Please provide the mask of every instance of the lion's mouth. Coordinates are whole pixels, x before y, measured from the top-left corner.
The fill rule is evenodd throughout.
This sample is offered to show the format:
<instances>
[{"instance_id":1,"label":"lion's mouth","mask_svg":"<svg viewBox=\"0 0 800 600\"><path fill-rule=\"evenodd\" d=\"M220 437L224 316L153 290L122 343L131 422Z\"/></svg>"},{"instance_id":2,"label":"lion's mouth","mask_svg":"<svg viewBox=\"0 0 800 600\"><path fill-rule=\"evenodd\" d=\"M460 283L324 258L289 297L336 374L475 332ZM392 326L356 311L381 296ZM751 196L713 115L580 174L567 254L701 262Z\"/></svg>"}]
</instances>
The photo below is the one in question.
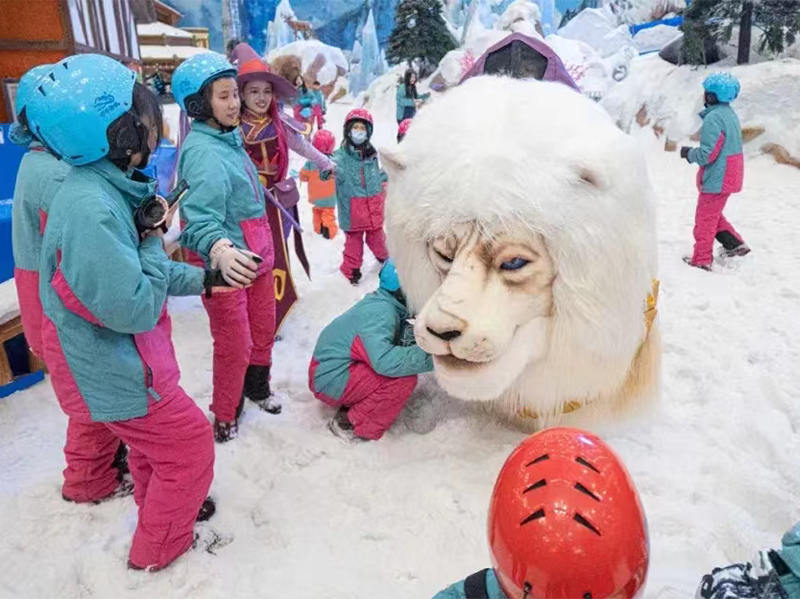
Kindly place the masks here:
<instances>
[{"instance_id":1,"label":"lion's mouth","mask_svg":"<svg viewBox=\"0 0 800 600\"><path fill-rule=\"evenodd\" d=\"M471 370L472 371L478 370L489 365L493 361L482 361L480 362L467 360L459 358L451 354L444 355L433 355L434 364L442 367L448 370L455 371Z\"/></svg>"}]
</instances>

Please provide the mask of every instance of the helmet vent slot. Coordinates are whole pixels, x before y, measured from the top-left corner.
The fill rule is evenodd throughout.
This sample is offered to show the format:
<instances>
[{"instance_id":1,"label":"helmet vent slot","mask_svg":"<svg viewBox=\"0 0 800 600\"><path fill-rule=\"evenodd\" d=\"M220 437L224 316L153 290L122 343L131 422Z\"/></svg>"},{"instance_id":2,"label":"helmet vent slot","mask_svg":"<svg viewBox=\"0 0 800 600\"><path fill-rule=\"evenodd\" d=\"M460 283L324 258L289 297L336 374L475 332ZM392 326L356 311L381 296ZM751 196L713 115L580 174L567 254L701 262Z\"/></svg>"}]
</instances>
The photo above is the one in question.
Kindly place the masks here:
<instances>
[{"instance_id":1,"label":"helmet vent slot","mask_svg":"<svg viewBox=\"0 0 800 600\"><path fill-rule=\"evenodd\" d=\"M599 474L600 472L597 468L582 457L579 456L574 460L578 463L590 469Z\"/></svg>"},{"instance_id":2,"label":"helmet vent slot","mask_svg":"<svg viewBox=\"0 0 800 600\"><path fill-rule=\"evenodd\" d=\"M522 521L521 521L520 525L524 525L528 523L545 517L545 512L543 508L541 508L531 514Z\"/></svg>"},{"instance_id":3,"label":"helmet vent slot","mask_svg":"<svg viewBox=\"0 0 800 600\"><path fill-rule=\"evenodd\" d=\"M598 529L589 521L579 513L575 513L573 519L578 523L589 529L597 535L600 536L602 535Z\"/></svg>"},{"instance_id":4,"label":"helmet vent slot","mask_svg":"<svg viewBox=\"0 0 800 600\"><path fill-rule=\"evenodd\" d=\"M544 479L540 479L540 480L529 486L522 492L525 493L543 487L547 485L547 481Z\"/></svg>"},{"instance_id":5,"label":"helmet vent slot","mask_svg":"<svg viewBox=\"0 0 800 600\"><path fill-rule=\"evenodd\" d=\"M526 467L532 466L532 465L549 459L549 454L545 454L540 456L532 461L526 464Z\"/></svg>"},{"instance_id":6,"label":"helmet vent slot","mask_svg":"<svg viewBox=\"0 0 800 600\"><path fill-rule=\"evenodd\" d=\"M575 484L574 488L579 491L591 497L596 501L600 502L600 498L580 483L579 482Z\"/></svg>"}]
</instances>

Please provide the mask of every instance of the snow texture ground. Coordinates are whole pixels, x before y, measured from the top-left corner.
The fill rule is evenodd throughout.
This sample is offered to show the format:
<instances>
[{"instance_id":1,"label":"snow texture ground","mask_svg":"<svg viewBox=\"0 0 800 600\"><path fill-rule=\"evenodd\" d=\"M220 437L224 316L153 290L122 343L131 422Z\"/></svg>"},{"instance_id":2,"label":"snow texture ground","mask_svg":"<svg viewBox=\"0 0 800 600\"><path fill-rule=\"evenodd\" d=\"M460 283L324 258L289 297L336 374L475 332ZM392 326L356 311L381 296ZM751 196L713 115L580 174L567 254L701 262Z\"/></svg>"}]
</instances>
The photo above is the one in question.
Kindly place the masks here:
<instances>
[{"instance_id":1,"label":"snow texture ground","mask_svg":"<svg viewBox=\"0 0 800 600\"><path fill-rule=\"evenodd\" d=\"M432 400L435 410L416 419L405 415L381 442L347 446L329 434L325 424L331 413L307 391L307 367L317 334L325 324L376 285L378 265L371 257L365 263L365 281L354 289L336 271L344 238L329 242L305 232L314 271L312 283L297 271L301 300L275 348L274 388L285 396L283 415L273 417L248 405L237 441L218 447L213 492L219 513L199 530L206 541L217 533L223 540L209 551L193 550L164 572L149 574L126 570L127 551L135 524L135 508L131 497L93 506L72 505L60 499L65 421L47 382L0 401L0 596L429 597L445 585L489 564L485 530L486 511L494 479L504 459L524 435L457 401L443 397L429 380L416 393ZM701 575L713 566L749 557L755 549L777 543L782 532L800 517L800 377L796 368L800 361L800 270L795 230L800 218L800 172L761 157L748 160L745 191L732 199L727 215L755 250L749 257L711 274L685 267L680 257L690 250L694 203L694 170L640 131L658 195L661 296L659 307L664 339L663 396L659 405L631 420L603 423L594 428L624 457L642 495L650 527L651 566L646 597L691 597ZM206 409L211 395L211 346L205 314L197 298L169 301L184 388ZM387 143L396 135L392 106L378 114L377 143ZM346 106L334 104L332 121L338 137ZM423 436L413 431L426 429L428 417L436 417L436 428ZM303 223L309 226L310 210L303 199Z\"/></svg>"}]
</instances>

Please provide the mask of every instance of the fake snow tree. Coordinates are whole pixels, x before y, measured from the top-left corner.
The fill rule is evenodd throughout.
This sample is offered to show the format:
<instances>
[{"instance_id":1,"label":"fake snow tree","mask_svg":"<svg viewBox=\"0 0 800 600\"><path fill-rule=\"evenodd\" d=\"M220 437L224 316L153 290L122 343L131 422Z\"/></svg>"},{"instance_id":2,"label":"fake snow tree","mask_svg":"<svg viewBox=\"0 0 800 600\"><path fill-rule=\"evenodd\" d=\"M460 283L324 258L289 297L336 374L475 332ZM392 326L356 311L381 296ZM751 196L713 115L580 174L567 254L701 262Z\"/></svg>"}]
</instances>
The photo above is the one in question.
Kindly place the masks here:
<instances>
[{"instance_id":1,"label":"fake snow tree","mask_svg":"<svg viewBox=\"0 0 800 600\"><path fill-rule=\"evenodd\" d=\"M370 10L366 23L362 31L361 42L356 41L352 57L353 66L351 70L350 81L350 93L355 94L366 90L370 83L385 72L385 63L378 42L374 16L372 10Z\"/></svg>"},{"instance_id":2,"label":"fake snow tree","mask_svg":"<svg viewBox=\"0 0 800 600\"><path fill-rule=\"evenodd\" d=\"M737 63L742 64L749 62L751 43L751 32L753 25L763 31L759 44L759 51L767 51L777 54L793 44L800 29L800 0L694 0L685 12L684 31L684 57L686 61L695 64L705 64L712 62L707 55L708 41L727 42L731 39L734 27L739 26L738 51Z\"/></svg>"},{"instance_id":3,"label":"fake snow tree","mask_svg":"<svg viewBox=\"0 0 800 600\"><path fill-rule=\"evenodd\" d=\"M394 28L390 37L386 57L392 65L407 62L411 65L416 59L420 67L420 77L425 77L430 74L445 54L456 47L442 16L442 4L440 0L400 0L396 8Z\"/></svg>"}]
</instances>

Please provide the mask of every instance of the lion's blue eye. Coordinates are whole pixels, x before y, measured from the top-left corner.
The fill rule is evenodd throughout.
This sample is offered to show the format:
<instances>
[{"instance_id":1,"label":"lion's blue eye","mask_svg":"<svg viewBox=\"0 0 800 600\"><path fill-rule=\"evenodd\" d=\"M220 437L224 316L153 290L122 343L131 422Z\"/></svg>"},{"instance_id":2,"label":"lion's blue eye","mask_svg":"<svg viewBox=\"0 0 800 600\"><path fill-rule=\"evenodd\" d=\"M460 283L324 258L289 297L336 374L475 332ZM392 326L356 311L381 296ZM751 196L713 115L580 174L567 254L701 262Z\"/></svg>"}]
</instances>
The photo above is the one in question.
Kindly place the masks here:
<instances>
[{"instance_id":1,"label":"lion's blue eye","mask_svg":"<svg viewBox=\"0 0 800 600\"><path fill-rule=\"evenodd\" d=\"M500 268L503 270L512 271L518 270L529 264L530 261L520 257L516 257L512 259L501 264Z\"/></svg>"}]
</instances>

